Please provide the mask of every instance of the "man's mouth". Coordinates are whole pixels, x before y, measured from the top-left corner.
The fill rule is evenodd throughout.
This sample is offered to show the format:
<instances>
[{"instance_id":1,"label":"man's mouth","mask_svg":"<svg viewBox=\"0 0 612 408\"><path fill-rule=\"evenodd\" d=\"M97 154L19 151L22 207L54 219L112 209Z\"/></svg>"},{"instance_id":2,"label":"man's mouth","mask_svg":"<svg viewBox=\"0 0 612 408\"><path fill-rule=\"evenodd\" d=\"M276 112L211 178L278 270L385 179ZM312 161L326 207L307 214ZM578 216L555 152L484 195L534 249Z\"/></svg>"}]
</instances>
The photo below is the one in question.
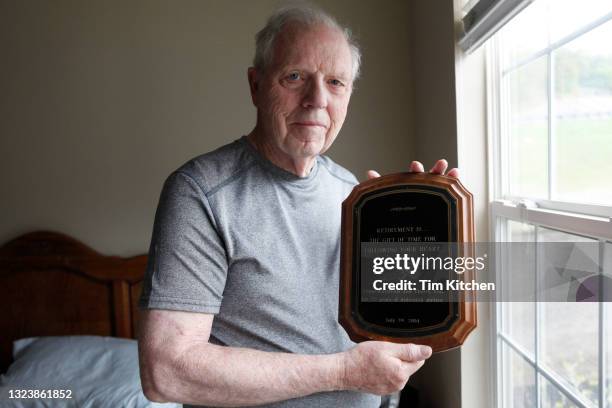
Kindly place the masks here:
<instances>
[{"instance_id":1,"label":"man's mouth","mask_svg":"<svg viewBox=\"0 0 612 408\"><path fill-rule=\"evenodd\" d=\"M328 127L324 124L320 122L312 121L301 121L297 122L294 122L291 124L299 126L315 127L319 127L326 128Z\"/></svg>"}]
</instances>

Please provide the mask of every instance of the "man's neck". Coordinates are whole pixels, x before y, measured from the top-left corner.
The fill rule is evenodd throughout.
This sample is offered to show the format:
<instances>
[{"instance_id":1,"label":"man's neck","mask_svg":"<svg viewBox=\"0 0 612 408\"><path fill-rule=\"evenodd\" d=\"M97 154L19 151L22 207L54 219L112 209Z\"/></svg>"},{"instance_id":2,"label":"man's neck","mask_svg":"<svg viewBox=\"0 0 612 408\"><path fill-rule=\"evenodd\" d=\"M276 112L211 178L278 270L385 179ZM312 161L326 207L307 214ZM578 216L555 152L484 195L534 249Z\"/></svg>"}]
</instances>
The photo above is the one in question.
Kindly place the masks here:
<instances>
[{"instance_id":1,"label":"man's neck","mask_svg":"<svg viewBox=\"0 0 612 408\"><path fill-rule=\"evenodd\" d=\"M310 157L294 159L288 156L283 152L271 143L268 140L263 133L257 127L247 135L247 139L261 155L277 166L300 177L308 177L317 157Z\"/></svg>"}]
</instances>

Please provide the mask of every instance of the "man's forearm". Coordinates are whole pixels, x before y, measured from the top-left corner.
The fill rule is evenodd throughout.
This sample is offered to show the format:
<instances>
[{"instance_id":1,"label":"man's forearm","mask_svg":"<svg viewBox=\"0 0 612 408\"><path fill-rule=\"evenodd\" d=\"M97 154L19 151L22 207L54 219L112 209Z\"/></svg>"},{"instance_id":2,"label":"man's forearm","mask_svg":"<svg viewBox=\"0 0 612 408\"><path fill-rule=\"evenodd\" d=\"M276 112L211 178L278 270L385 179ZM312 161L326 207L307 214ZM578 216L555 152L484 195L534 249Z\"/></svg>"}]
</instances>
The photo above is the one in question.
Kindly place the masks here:
<instances>
[{"instance_id":1,"label":"man's forearm","mask_svg":"<svg viewBox=\"0 0 612 408\"><path fill-rule=\"evenodd\" d=\"M318 392L337 390L341 388L343 366L340 354L320 355L302 355L286 353L265 352L251 349L218 346L209 343L189 346L176 355L166 357L156 363L155 374L159 380L154 381L156 392L163 400L198 405L233 406L255 405L303 396Z\"/></svg>"}]
</instances>

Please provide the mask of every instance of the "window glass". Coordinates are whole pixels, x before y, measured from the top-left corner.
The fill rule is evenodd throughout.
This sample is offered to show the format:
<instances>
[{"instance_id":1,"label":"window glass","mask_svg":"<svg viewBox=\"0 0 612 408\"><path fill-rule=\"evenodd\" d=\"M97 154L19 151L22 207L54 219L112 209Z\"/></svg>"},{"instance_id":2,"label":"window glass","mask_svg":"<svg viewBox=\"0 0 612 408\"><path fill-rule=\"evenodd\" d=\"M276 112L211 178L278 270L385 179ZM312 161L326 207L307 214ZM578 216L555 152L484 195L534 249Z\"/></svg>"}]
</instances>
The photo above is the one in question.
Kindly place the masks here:
<instances>
[{"instance_id":1,"label":"window glass","mask_svg":"<svg viewBox=\"0 0 612 408\"><path fill-rule=\"evenodd\" d=\"M507 111L509 119L510 175L510 195L519 196L538 198L546 198L548 194L548 119L547 62L545 58L540 58L511 72L507 76L508 91L509 95Z\"/></svg>"},{"instance_id":2,"label":"window glass","mask_svg":"<svg viewBox=\"0 0 612 408\"><path fill-rule=\"evenodd\" d=\"M612 105L612 20L601 26L562 47L553 53L554 69L554 77L553 128L554 140L552 180L552 200L598 204L612 204Z\"/></svg>"},{"instance_id":3,"label":"window glass","mask_svg":"<svg viewBox=\"0 0 612 408\"><path fill-rule=\"evenodd\" d=\"M542 402L541 407L561 408L573 408L578 406L569 399L543 376L539 376L541 398Z\"/></svg>"},{"instance_id":4,"label":"window glass","mask_svg":"<svg viewBox=\"0 0 612 408\"><path fill-rule=\"evenodd\" d=\"M500 37L502 45L501 60L503 71L515 65L531 56L538 51L545 49L548 45L548 2L538 0L528 6L510 21L500 32ZM539 27L535 31L533 27Z\"/></svg>"},{"instance_id":5,"label":"window glass","mask_svg":"<svg viewBox=\"0 0 612 408\"><path fill-rule=\"evenodd\" d=\"M503 377L505 394L504 397L504 407L511 408L531 408L536 406L535 377L535 369L517 353L504 342L502 348L504 372Z\"/></svg>"},{"instance_id":6,"label":"window glass","mask_svg":"<svg viewBox=\"0 0 612 408\"><path fill-rule=\"evenodd\" d=\"M540 359L543 366L551 371L565 384L595 404L598 404L598 356L599 306L597 302L579 302L569 301L561 302L541 301L538 325L540 337ZM597 241L575 235L538 227L538 242L577 242L594 244L581 246L576 251L558 250L554 247L540 247L538 271L541 283L551 291L565 291L560 295L570 298L574 289L571 284L554 285L554 277L558 275L575 274L590 274L597 273L598 245ZM571 268L574 263L573 257L584 257L594 260L589 271L575 271ZM549 398L557 398L551 392ZM556 406L546 404L542 406ZM580 263L583 267L585 262ZM556 297L560 294L554 293Z\"/></svg>"},{"instance_id":7,"label":"window glass","mask_svg":"<svg viewBox=\"0 0 612 408\"><path fill-rule=\"evenodd\" d=\"M531 356L535 356L535 318L536 302L531 302L501 302L502 312L502 329L505 335L511 338ZM529 291L535 294L536 275L535 270L535 243L531 252L523 253L519 256L509 253L502 271L502 290L509 292L503 294L505 299L516 299L525 296L514 291ZM509 242L535 242L535 228L531 225L510 220L506 220ZM511 252L513 247L510 247L508 252Z\"/></svg>"},{"instance_id":8,"label":"window glass","mask_svg":"<svg viewBox=\"0 0 612 408\"><path fill-rule=\"evenodd\" d=\"M537 0L536 3L542 2L548 4L550 14L548 18L550 22L550 37L551 43L556 42L602 17L611 12L612 12L612 2L608 0L582 0L578 3L574 0Z\"/></svg>"}]
</instances>

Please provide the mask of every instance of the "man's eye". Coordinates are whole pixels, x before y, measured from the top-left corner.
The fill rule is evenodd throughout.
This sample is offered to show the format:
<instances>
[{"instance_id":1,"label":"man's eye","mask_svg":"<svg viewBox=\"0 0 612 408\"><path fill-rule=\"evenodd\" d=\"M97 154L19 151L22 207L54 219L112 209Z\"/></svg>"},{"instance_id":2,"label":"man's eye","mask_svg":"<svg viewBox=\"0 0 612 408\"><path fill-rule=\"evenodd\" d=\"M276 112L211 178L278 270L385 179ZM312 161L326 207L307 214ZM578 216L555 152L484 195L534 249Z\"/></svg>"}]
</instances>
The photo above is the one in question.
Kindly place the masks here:
<instances>
[{"instance_id":1,"label":"man's eye","mask_svg":"<svg viewBox=\"0 0 612 408\"><path fill-rule=\"evenodd\" d=\"M332 79L328 82L332 85L335 86L344 86L344 85L341 80L336 79Z\"/></svg>"},{"instance_id":2,"label":"man's eye","mask_svg":"<svg viewBox=\"0 0 612 408\"><path fill-rule=\"evenodd\" d=\"M290 73L287 77L288 80L292 81L296 81L300 79L300 74L296 72L292 72L294 73Z\"/></svg>"}]
</instances>

